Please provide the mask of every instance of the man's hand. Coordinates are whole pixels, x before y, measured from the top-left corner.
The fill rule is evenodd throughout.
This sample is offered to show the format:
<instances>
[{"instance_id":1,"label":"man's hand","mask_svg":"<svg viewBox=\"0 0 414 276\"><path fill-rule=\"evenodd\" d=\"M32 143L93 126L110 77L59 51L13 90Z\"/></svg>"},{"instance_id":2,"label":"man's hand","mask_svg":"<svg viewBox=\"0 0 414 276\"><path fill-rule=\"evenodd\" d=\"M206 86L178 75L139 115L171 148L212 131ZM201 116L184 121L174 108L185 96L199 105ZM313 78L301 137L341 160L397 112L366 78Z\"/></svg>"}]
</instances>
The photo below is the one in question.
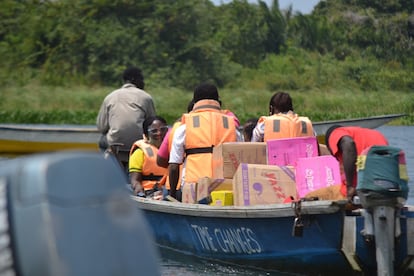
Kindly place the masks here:
<instances>
[{"instance_id":1,"label":"man's hand","mask_svg":"<svg viewBox=\"0 0 414 276\"><path fill-rule=\"evenodd\" d=\"M142 193L144 193L144 190L141 184L137 183L136 184L134 188L134 191L135 195L136 195L141 192Z\"/></svg>"},{"instance_id":2,"label":"man's hand","mask_svg":"<svg viewBox=\"0 0 414 276\"><path fill-rule=\"evenodd\" d=\"M353 201L353 197L356 195L356 191L355 187L352 186L348 186L347 189L347 198L350 203L354 202Z\"/></svg>"}]
</instances>

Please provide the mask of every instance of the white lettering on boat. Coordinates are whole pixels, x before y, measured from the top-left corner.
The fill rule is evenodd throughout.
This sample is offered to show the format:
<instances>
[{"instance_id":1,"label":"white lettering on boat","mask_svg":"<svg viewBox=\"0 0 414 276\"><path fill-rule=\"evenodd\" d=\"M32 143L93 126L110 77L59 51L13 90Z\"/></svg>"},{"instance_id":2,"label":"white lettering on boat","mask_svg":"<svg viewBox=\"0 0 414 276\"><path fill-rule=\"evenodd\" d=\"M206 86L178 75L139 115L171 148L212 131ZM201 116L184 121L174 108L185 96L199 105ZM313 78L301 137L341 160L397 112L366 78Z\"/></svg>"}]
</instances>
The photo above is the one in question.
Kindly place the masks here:
<instances>
[{"instance_id":1,"label":"white lettering on boat","mask_svg":"<svg viewBox=\"0 0 414 276\"><path fill-rule=\"evenodd\" d=\"M191 226L194 231L199 242L204 250L216 252L221 251L225 253L250 254L260 253L262 251L262 247L255 237L255 233L249 228L242 227L238 228L218 228L210 229L205 226L201 226L192 224Z\"/></svg>"},{"instance_id":2,"label":"white lettering on boat","mask_svg":"<svg viewBox=\"0 0 414 276\"><path fill-rule=\"evenodd\" d=\"M197 235L199 241L202 246L205 250L217 252L217 248L214 245L213 239L211 235L209 234L208 227L203 227L195 225L191 225L191 226L195 231Z\"/></svg>"}]
</instances>

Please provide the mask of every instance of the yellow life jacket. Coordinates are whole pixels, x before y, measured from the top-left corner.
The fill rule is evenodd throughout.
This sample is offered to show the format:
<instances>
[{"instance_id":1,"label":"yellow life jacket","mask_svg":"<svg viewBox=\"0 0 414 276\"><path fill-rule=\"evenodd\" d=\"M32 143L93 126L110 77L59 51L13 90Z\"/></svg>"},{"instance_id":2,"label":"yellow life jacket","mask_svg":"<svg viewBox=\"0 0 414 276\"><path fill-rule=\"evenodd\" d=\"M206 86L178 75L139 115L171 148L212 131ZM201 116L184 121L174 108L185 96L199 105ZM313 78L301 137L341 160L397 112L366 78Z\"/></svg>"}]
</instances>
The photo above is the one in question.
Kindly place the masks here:
<instances>
[{"instance_id":1,"label":"yellow life jacket","mask_svg":"<svg viewBox=\"0 0 414 276\"><path fill-rule=\"evenodd\" d=\"M234 118L222 113L218 102L214 100L199 100L194 106L192 111L184 116L184 120L186 127L185 149L186 157L185 182L197 182L200 177L212 177L213 171L212 153L213 147L226 142L232 142L236 141L236 130Z\"/></svg>"},{"instance_id":2,"label":"yellow life jacket","mask_svg":"<svg viewBox=\"0 0 414 276\"><path fill-rule=\"evenodd\" d=\"M149 190L153 189L155 184L156 184L160 187L165 184L165 180L168 173L168 169L161 167L157 165L156 159L158 148L142 139L135 142L132 146L130 152L130 156L138 148L142 149L144 153L144 161L142 171L142 186L144 190Z\"/></svg>"},{"instance_id":3,"label":"yellow life jacket","mask_svg":"<svg viewBox=\"0 0 414 276\"><path fill-rule=\"evenodd\" d=\"M264 142L274 139L300 137L314 136L314 132L312 124L308 117L299 116L295 113L290 111L286 114L282 113L275 114L271 116L264 116L260 117L259 122L264 122Z\"/></svg>"}]
</instances>

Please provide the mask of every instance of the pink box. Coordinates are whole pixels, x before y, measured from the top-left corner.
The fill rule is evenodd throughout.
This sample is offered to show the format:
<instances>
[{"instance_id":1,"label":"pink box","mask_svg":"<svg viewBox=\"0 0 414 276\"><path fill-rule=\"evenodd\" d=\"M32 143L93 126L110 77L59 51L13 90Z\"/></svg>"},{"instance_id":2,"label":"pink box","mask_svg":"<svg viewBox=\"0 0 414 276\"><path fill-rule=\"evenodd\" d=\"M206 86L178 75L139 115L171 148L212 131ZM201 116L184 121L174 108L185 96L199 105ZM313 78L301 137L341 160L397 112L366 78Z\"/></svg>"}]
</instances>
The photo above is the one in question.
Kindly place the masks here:
<instances>
[{"instance_id":1,"label":"pink box","mask_svg":"<svg viewBox=\"0 0 414 276\"><path fill-rule=\"evenodd\" d=\"M306 158L299 158L297 162L295 175L296 183L298 194L300 198L304 197L309 192L322 188L334 185L341 185L341 179L339 163L334 156L325 155L323 156L312 157Z\"/></svg>"},{"instance_id":2,"label":"pink box","mask_svg":"<svg viewBox=\"0 0 414 276\"><path fill-rule=\"evenodd\" d=\"M282 166L291 165L295 166L298 158L309 157L313 157L318 156L318 143L316 137L297 137L293 138L279 139L271 140L267 141L267 164L271 165L275 165Z\"/></svg>"}]
</instances>

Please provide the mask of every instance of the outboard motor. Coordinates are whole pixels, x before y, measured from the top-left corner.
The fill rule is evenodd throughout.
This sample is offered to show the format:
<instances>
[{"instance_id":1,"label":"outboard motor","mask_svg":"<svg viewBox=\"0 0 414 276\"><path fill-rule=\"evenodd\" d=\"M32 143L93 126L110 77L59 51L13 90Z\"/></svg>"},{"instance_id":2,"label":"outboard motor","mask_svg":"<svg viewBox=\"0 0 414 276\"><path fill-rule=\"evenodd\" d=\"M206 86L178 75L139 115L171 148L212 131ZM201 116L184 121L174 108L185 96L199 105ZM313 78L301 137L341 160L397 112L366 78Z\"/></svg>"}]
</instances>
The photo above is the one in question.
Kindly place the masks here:
<instances>
[{"instance_id":1,"label":"outboard motor","mask_svg":"<svg viewBox=\"0 0 414 276\"><path fill-rule=\"evenodd\" d=\"M0 162L0 275L130 275L160 275L159 255L152 236L143 214L133 203L126 185L127 180L124 174L115 162L104 159L101 153L59 152L12 159Z\"/></svg>"},{"instance_id":2,"label":"outboard motor","mask_svg":"<svg viewBox=\"0 0 414 276\"><path fill-rule=\"evenodd\" d=\"M394 275L394 242L401 234L399 215L408 197L408 178L404 153L401 149L389 146L372 146L364 151L358 158L357 165L358 182L356 190L363 208L364 222L364 227L363 234L366 240L375 240L377 267L377 275Z\"/></svg>"}]
</instances>

